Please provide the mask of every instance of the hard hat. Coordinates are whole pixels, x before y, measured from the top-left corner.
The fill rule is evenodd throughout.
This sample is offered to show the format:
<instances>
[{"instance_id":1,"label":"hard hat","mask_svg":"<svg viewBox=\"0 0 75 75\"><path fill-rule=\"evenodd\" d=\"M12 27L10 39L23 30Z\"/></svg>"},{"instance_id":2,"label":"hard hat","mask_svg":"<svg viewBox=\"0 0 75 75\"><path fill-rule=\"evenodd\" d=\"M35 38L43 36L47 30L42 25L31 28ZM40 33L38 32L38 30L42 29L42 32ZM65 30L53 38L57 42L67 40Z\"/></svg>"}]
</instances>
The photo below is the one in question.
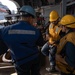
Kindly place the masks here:
<instances>
[{"instance_id":1,"label":"hard hat","mask_svg":"<svg viewBox=\"0 0 75 75\"><path fill-rule=\"evenodd\" d=\"M59 18L59 15L57 11L54 10L50 12L52 13L49 14L49 20L50 22L55 21Z\"/></svg>"},{"instance_id":2,"label":"hard hat","mask_svg":"<svg viewBox=\"0 0 75 75\"><path fill-rule=\"evenodd\" d=\"M22 6L22 9L21 7L20 12L23 12L28 13L35 17L36 15L35 10L30 6Z\"/></svg>"},{"instance_id":3,"label":"hard hat","mask_svg":"<svg viewBox=\"0 0 75 75\"><path fill-rule=\"evenodd\" d=\"M63 17L62 18L59 23L59 25L63 25L70 28L75 28L75 20L74 16L70 15L66 15Z\"/></svg>"}]
</instances>

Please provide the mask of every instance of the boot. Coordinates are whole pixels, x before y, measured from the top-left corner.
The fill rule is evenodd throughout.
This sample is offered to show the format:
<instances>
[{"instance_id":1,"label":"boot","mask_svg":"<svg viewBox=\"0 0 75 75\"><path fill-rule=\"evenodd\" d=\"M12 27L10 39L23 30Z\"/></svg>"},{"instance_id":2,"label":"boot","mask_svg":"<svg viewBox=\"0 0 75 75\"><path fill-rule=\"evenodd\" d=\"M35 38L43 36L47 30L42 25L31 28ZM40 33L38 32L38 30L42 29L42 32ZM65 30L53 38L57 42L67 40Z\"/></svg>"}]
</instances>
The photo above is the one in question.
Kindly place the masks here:
<instances>
[{"instance_id":1,"label":"boot","mask_svg":"<svg viewBox=\"0 0 75 75\"><path fill-rule=\"evenodd\" d=\"M51 66L50 71L52 73L58 72L55 68L55 66Z\"/></svg>"}]
</instances>

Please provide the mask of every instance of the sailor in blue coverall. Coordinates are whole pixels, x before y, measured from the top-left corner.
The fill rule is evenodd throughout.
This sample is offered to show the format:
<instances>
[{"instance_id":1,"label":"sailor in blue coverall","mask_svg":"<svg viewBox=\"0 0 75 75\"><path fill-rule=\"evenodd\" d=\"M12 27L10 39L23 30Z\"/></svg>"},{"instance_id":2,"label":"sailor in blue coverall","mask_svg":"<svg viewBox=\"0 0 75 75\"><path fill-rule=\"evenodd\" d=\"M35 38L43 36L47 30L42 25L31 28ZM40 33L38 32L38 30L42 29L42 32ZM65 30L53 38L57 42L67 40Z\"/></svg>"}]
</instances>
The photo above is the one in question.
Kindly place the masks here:
<instances>
[{"instance_id":1,"label":"sailor in blue coverall","mask_svg":"<svg viewBox=\"0 0 75 75\"><path fill-rule=\"evenodd\" d=\"M14 62L16 70L18 75L40 75L40 67L39 63L40 65L39 56L39 51L37 46L42 46L44 42L43 38L42 37L41 32L32 25L33 21L34 21L35 13L34 9L30 6L24 6L20 9L21 21L15 24L8 26L5 27L0 30L0 47L1 45L0 50L0 55L6 52L9 47L10 49L12 59Z\"/></svg>"}]
</instances>

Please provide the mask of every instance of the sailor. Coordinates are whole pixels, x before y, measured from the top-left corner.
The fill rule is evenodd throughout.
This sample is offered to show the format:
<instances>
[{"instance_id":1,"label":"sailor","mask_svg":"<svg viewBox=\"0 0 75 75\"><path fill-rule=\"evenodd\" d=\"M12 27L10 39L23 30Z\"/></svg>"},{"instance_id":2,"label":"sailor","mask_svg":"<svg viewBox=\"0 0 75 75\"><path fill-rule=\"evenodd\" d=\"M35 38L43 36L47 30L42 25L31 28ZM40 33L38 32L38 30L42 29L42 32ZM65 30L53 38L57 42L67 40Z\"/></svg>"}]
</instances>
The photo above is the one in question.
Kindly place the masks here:
<instances>
[{"instance_id":1,"label":"sailor","mask_svg":"<svg viewBox=\"0 0 75 75\"><path fill-rule=\"evenodd\" d=\"M18 75L40 75L40 64L39 53L38 46L42 46L44 42L42 35L39 29L36 29L33 25L34 20L36 16L35 10L30 6L22 6L21 10L20 8L21 21L13 25L7 26L4 28L0 30L0 47L1 45L0 50L0 54L5 53L9 47L11 55L13 61L15 65L15 69L16 69Z\"/></svg>"},{"instance_id":2,"label":"sailor","mask_svg":"<svg viewBox=\"0 0 75 75\"><path fill-rule=\"evenodd\" d=\"M62 29L58 27L59 17L59 15L57 11L54 10L50 12L49 19L50 23L48 31L46 35L46 37L48 41L47 43L44 43L46 44L42 47L41 51L45 56L49 56L50 66L50 72L56 72L57 70L55 68L56 64L55 61L55 57L57 45L59 41L61 36L60 37L60 33L62 36L61 30Z\"/></svg>"},{"instance_id":3,"label":"sailor","mask_svg":"<svg viewBox=\"0 0 75 75\"><path fill-rule=\"evenodd\" d=\"M58 68L61 73L61 75L75 75L75 31L73 30L75 27L75 20L74 16L70 15L66 15L64 16L63 16L59 23L60 26L62 30L62 32L65 32L66 33L64 37L62 38L61 39L59 45L57 46L56 59L56 64Z\"/></svg>"}]
</instances>

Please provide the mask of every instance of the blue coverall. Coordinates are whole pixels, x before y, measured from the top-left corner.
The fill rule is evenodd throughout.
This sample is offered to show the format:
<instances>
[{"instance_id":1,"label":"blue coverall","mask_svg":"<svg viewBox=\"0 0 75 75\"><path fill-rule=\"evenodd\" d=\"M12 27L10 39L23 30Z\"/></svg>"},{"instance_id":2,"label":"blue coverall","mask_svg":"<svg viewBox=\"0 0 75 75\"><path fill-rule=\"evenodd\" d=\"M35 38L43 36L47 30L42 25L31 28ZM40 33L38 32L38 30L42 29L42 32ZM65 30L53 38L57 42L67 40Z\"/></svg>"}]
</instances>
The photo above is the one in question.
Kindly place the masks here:
<instances>
[{"instance_id":1,"label":"blue coverall","mask_svg":"<svg viewBox=\"0 0 75 75\"><path fill-rule=\"evenodd\" d=\"M39 51L37 46L42 46L44 42L43 38L42 37L41 32L29 23L24 21L21 21L17 23L12 25L8 26L5 27L0 30L0 46L2 46L0 49L0 56L1 54L6 52L9 47L10 49L12 59L15 64L15 67L17 71L18 75L37 75L41 74L39 72L40 68L39 63L40 65L39 58Z\"/></svg>"}]
</instances>

